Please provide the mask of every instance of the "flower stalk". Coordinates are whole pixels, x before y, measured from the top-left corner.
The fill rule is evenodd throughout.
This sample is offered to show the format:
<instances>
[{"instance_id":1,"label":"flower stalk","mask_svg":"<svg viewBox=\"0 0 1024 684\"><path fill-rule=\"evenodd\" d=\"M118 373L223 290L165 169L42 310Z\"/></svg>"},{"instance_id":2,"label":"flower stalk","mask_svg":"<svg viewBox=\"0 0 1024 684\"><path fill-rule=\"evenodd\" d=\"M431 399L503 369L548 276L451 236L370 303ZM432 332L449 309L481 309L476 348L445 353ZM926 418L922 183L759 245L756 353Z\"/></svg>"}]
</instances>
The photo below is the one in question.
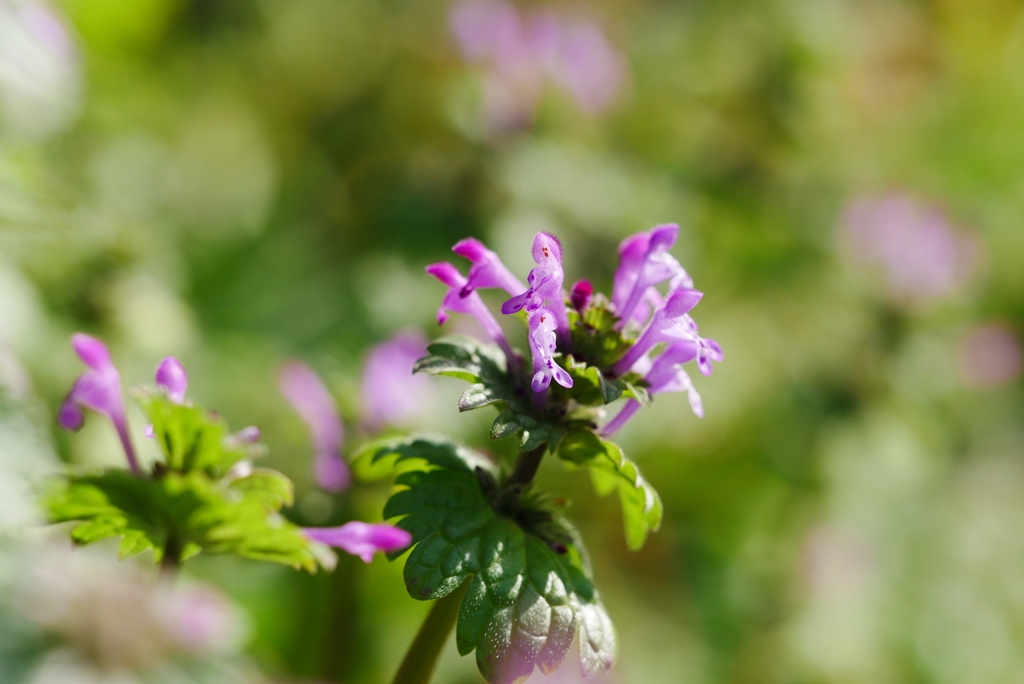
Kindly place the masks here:
<instances>
[{"instance_id":1,"label":"flower stalk","mask_svg":"<svg viewBox=\"0 0 1024 684\"><path fill-rule=\"evenodd\" d=\"M392 684L428 684L431 680L439 657L455 626L463 598L468 589L470 582L466 580L460 587L448 595L434 601L432 606L405 656Z\"/></svg>"}]
</instances>

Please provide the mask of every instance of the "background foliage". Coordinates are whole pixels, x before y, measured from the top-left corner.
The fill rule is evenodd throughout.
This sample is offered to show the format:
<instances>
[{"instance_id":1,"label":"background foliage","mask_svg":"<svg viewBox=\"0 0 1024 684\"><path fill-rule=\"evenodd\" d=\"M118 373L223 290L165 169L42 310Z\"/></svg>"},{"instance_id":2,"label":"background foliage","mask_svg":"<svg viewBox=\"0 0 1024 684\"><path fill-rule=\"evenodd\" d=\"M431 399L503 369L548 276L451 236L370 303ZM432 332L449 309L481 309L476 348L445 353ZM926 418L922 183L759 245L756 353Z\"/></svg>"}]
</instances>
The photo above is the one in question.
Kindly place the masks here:
<instances>
[{"instance_id":1,"label":"background foliage","mask_svg":"<svg viewBox=\"0 0 1024 684\"><path fill-rule=\"evenodd\" d=\"M603 603L619 629L619 659L611 680L631 683L1010 682L1024 670L1024 546L1018 531L1024 493L1018 337L1024 320L1024 125L1024 10L1010 0L810 0L564 3L553 6L567 16L589 15L627 59L628 76L612 108L588 115L557 87L544 91L533 124L494 136L480 123L481 66L463 63L442 2L353 0L132 0L65 0L55 5L72 43L22 60L3 39L23 1L0 0L0 493L0 521L21 531L32 518L22 494L59 460L81 464L120 463L114 434L98 419L70 437L53 429L53 412L79 369L66 339L78 329L106 338L129 386L149 381L156 359L174 353L190 368L192 396L238 425L258 424L271 448L266 462L296 481L296 522L318 524L379 517L388 489L366 487L334 500L313 488L306 435L275 389L273 371L282 357L300 355L327 377L351 423L349 446L362 444L358 375L365 348L410 325L438 335L433 317L442 290L421 271L465 235L484 239L521 278L530 266L529 240L540 229L562 237L569 279L587 276L607 292L619 239L659 222L678 221L683 229L675 253L706 294L700 306L701 331L722 343L726 358L710 379L696 377L708 417L694 418L684 396L661 395L618 438L662 496L665 521L638 554L627 550L618 507L592 493L588 478L549 459L539 477L546 491L565 492L588 548ZM188 572L223 588L248 615L249 639L235 666L280 681L386 682L427 606L405 596L400 565L345 557L334 574L314 576L233 559L199 559ZM863 263L842 237L850 203L902 193L967 237L974 258L955 286L929 296L907 296L883 267ZM491 415L455 410L464 383L442 377L418 424L488 450ZM472 658L460 659L452 642L437 681L478 682ZM0 589L28 551L22 530L4 549ZM29 627L7 610L0 642L10 651ZM897 274L931 257L926 245L913 243Z\"/></svg>"}]
</instances>

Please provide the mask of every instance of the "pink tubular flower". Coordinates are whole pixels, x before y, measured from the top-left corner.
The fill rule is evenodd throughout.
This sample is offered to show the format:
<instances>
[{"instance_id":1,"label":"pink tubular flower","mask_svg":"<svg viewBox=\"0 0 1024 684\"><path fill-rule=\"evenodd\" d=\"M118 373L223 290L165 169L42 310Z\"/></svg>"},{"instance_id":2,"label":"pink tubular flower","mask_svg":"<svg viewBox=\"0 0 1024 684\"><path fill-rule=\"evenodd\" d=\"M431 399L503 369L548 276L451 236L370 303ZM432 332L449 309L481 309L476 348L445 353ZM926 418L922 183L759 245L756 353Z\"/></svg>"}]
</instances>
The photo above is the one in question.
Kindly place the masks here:
<instances>
[{"instance_id":1,"label":"pink tubular flower","mask_svg":"<svg viewBox=\"0 0 1024 684\"><path fill-rule=\"evenodd\" d=\"M655 312L650 323L634 345L613 368L614 374L621 375L630 371L636 362L656 344L691 341L697 345L696 355L701 373L709 376L712 371L712 361L722 361L722 350L715 340L700 338L696 323L687 313L703 298L703 293L690 289L680 289L670 294L663 307Z\"/></svg>"},{"instance_id":2,"label":"pink tubular flower","mask_svg":"<svg viewBox=\"0 0 1024 684\"><path fill-rule=\"evenodd\" d=\"M513 314L525 308L530 313L546 305L554 319L558 340L567 345L570 337L568 317L563 289L564 271L562 264L562 249L559 240L546 232L536 233L533 243L533 257L538 266L531 270L528 276L528 290L506 301L501 308L503 314Z\"/></svg>"},{"instance_id":3,"label":"pink tubular flower","mask_svg":"<svg viewBox=\"0 0 1024 684\"><path fill-rule=\"evenodd\" d=\"M701 418L705 417L701 397L694 386L688 373L683 369L682 365L697 358L699 348L697 343L691 339L670 344L653 363L643 378L649 383L648 392L652 394L686 391L694 414ZM623 427L642 405L634 399L630 399L613 420L602 429L602 434L611 435Z\"/></svg>"},{"instance_id":4,"label":"pink tubular flower","mask_svg":"<svg viewBox=\"0 0 1024 684\"><path fill-rule=\"evenodd\" d=\"M487 248L478 240L474 238L467 238L456 243L452 248L453 252L470 260L473 264L470 269L467 280L467 284L460 293L465 296L474 289L501 288L513 296L517 295L526 289L522 284L503 264L497 254Z\"/></svg>"},{"instance_id":5,"label":"pink tubular flower","mask_svg":"<svg viewBox=\"0 0 1024 684\"><path fill-rule=\"evenodd\" d=\"M364 366L361 384L363 423L369 431L374 432L387 425L401 425L418 416L431 401L433 393L433 386L429 377L422 375L414 375L412 369L416 361L426 355L427 340L417 331L402 331L387 341L372 348Z\"/></svg>"},{"instance_id":6,"label":"pink tubular flower","mask_svg":"<svg viewBox=\"0 0 1024 684\"><path fill-rule=\"evenodd\" d=\"M573 385L572 377L552 358L556 348L555 322L552 312L545 308L539 308L529 313L529 341L533 358L534 375L531 384L533 391L539 393L545 391L553 379L559 384L570 389Z\"/></svg>"},{"instance_id":7,"label":"pink tubular flower","mask_svg":"<svg viewBox=\"0 0 1024 684\"><path fill-rule=\"evenodd\" d=\"M66 429L78 430L84 422L83 408L87 408L108 418L114 426L126 454L130 469L137 474L141 471L129 434L119 372L113 364L107 348L102 341L81 333L76 333L70 338L73 348L88 370L78 377L58 413L58 423Z\"/></svg>"},{"instance_id":8,"label":"pink tubular flower","mask_svg":"<svg viewBox=\"0 0 1024 684\"><path fill-rule=\"evenodd\" d=\"M188 383L187 374L181 362L172 355L164 359L157 368L155 379L158 385L164 388L172 401L179 404L183 402Z\"/></svg>"},{"instance_id":9,"label":"pink tubular flower","mask_svg":"<svg viewBox=\"0 0 1024 684\"><path fill-rule=\"evenodd\" d=\"M370 524L358 521L352 521L339 527L323 528L304 528L303 532L310 539L340 549L357 556L367 563L371 562L375 552L379 551L388 552L404 548L413 541L410 533L397 527L385 524Z\"/></svg>"},{"instance_id":10,"label":"pink tubular flower","mask_svg":"<svg viewBox=\"0 0 1024 684\"><path fill-rule=\"evenodd\" d=\"M314 474L319 487L331 492L341 492L349 486L351 478L348 468L341 455L344 438L344 427L333 397L320 379L310 367L297 360L283 362L278 373L278 383L280 391L306 424L310 432L316 453L314 460Z\"/></svg>"},{"instance_id":11,"label":"pink tubular flower","mask_svg":"<svg viewBox=\"0 0 1024 684\"><path fill-rule=\"evenodd\" d=\"M669 280L669 291L693 287L693 281L685 270L668 251L674 245L680 229L677 224L658 225L650 231L631 236L620 244L620 265L615 275L613 295L613 300L623 326L633 318L638 305L651 296L653 287ZM655 298L659 296L655 290Z\"/></svg>"},{"instance_id":12,"label":"pink tubular flower","mask_svg":"<svg viewBox=\"0 0 1024 684\"><path fill-rule=\"evenodd\" d=\"M447 322L449 312L461 313L471 315L478 321L492 341L500 346L510 361L516 358L500 326L488 309L477 292L471 290L464 294L468 281L452 263L440 262L426 266L425 270L446 285L448 289L437 312L438 324Z\"/></svg>"}]
</instances>

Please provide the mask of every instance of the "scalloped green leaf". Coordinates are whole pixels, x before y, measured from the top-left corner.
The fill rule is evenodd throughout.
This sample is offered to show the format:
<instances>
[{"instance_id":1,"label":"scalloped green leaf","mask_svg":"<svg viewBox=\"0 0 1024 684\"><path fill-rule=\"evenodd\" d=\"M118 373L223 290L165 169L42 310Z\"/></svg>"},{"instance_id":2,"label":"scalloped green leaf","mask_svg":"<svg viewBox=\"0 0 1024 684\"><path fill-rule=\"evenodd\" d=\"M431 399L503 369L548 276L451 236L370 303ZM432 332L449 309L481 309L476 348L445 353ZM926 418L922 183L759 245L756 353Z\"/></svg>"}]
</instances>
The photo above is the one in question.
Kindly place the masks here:
<instances>
[{"instance_id":1,"label":"scalloped green leaf","mask_svg":"<svg viewBox=\"0 0 1024 684\"><path fill-rule=\"evenodd\" d=\"M422 372L434 375L448 375L475 383L463 396L459 403L460 410L470 410L501 401L509 402L515 400L517 395L513 382L508 372L504 353L496 346L483 343L467 336L454 335L441 338L428 345L429 356L419 360L414 366L414 373Z\"/></svg>"},{"instance_id":2,"label":"scalloped green leaf","mask_svg":"<svg viewBox=\"0 0 1024 684\"><path fill-rule=\"evenodd\" d=\"M573 464L591 469L598 494L605 495L614 490L618 491L623 513L626 541L632 551L641 548L650 532L660 528L663 512L662 502L656 490L644 479L635 463L626 457L619 446L598 436L589 430L571 430L562 440L558 453L559 457Z\"/></svg>"},{"instance_id":3,"label":"scalloped green leaf","mask_svg":"<svg viewBox=\"0 0 1024 684\"><path fill-rule=\"evenodd\" d=\"M521 681L537 667L548 674L560 665L578 631L581 638L580 669L588 675L610 668L616 644L611 622L588 575L577 542L564 546L563 541L576 538L544 511L522 511L513 518L495 510L468 458L454 456L455 445L445 442L433 443L432 447L422 440L391 464L396 468L416 464L420 468L401 472L395 482L401 488L386 502L384 518L400 518L396 524L410 532L414 540L403 571L409 595L421 600L441 598L470 582L461 604L456 635L458 649L463 656L475 650L479 670L491 684L510 684ZM521 521L536 518L560 529L558 542L543 533L544 526L526 528ZM523 502L541 501L543 497L528 497Z\"/></svg>"},{"instance_id":4,"label":"scalloped green leaf","mask_svg":"<svg viewBox=\"0 0 1024 684\"><path fill-rule=\"evenodd\" d=\"M500 470L493 460L477 451L458 444L444 437L429 435L410 435L380 439L363 446L350 456L350 461L356 475L365 480L377 480L410 470L425 470L441 468L472 473L479 467L495 476Z\"/></svg>"}]
</instances>

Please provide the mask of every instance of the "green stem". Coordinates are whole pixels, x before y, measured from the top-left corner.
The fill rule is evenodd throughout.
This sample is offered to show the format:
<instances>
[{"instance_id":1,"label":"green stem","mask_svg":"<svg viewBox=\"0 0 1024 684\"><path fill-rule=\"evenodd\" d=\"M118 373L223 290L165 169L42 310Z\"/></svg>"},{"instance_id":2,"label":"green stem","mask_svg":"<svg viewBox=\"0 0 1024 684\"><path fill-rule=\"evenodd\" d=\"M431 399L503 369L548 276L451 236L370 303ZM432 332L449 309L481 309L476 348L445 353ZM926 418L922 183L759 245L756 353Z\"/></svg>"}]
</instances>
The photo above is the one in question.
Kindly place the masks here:
<instances>
[{"instance_id":1,"label":"green stem","mask_svg":"<svg viewBox=\"0 0 1024 684\"><path fill-rule=\"evenodd\" d=\"M456 623L462 599L468 589L469 581L465 581L462 586L446 596L435 601L407 652L398 672L393 680L393 684L429 684L441 652L450 634Z\"/></svg>"},{"instance_id":2,"label":"green stem","mask_svg":"<svg viewBox=\"0 0 1024 684\"><path fill-rule=\"evenodd\" d=\"M521 454L507 483L509 487L516 486L524 487L532 481L538 469L546 450L546 444L529 451Z\"/></svg>"},{"instance_id":3,"label":"green stem","mask_svg":"<svg viewBox=\"0 0 1024 684\"><path fill-rule=\"evenodd\" d=\"M172 531L168 536L160 566L161 574L169 578L173 578L177 573L181 560L181 556L184 550L183 545L177 533Z\"/></svg>"}]
</instances>

